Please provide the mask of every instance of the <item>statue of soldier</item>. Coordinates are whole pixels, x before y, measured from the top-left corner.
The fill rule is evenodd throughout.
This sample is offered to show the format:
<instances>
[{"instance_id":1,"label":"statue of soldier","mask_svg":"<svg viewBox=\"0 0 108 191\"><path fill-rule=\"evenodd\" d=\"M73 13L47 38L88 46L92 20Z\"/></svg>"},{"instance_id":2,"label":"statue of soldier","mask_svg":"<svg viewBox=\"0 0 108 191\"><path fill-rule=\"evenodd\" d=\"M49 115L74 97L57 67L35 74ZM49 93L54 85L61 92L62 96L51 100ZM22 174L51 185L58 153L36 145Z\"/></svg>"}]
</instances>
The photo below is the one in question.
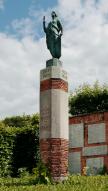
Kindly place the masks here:
<instances>
[{"instance_id":1,"label":"statue of soldier","mask_svg":"<svg viewBox=\"0 0 108 191\"><path fill-rule=\"evenodd\" d=\"M47 27L46 28L45 19L45 15L43 18L43 27L44 31L46 34L46 41L47 47L49 50L53 58L58 58L58 60L61 56L61 37L63 33L63 29L61 24L58 18L56 13L54 11L51 13L52 19L51 23L50 21L49 23Z\"/></svg>"}]
</instances>

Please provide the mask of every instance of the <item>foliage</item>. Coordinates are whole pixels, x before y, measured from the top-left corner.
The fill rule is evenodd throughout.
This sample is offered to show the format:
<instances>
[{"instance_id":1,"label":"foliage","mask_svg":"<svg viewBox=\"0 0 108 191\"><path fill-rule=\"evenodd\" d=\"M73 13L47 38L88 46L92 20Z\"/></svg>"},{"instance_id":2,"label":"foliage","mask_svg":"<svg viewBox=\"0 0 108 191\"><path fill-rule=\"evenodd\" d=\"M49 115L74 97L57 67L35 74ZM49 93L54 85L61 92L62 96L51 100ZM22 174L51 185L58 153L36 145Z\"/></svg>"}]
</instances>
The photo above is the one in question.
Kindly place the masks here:
<instances>
[{"instance_id":1,"label":"foliage","mask_svg":"<svg viewBox=\"0 0 108 191\"><path fill-rule=\"evenodd\" d=\"M98 82L97 82L93 85L95 86L91 86L87 84L83 84L85 85L79 87L75 92L70 95L69 102L69 110L70 114L74 115L83 114L91 113L95 112L99 112L108 111L108 86L105 85L101 86L100 86Z\"/></svg>"},{"instance_id":2,"label":"foliage","mask_svg":"<svg viewBox=\"0 0 108 191\"><path fill-rule=\"evenodd\" d=\"M0 176L5 176L9 175L16 176L18 175L18 169L21 168L28 168L26 169L30 172L32 172L32 170L37 164L39 160L39 117L37 114L30 117L31 116L21 116L23 117L18 116L4 119L0 124L0 171ZM16 127L16 122L17 120L17 125L19 125L20 126ZM21 125L22 122L22 127ZM21 118L21 122L20 120Z\"/></svg>"},{"instance_id":3,"label":"foliage","mask_svg":"<svg viewBox=\"0 0 108 191\"><path fill-rule=\"evenodd\" d=\"M29 127L24 127L20 129L16 128L18 129L17 132L13 152L13 164L12 162L13 170L13 174L15 177L18 173L18 169L20 168L24 168L25 167L30 172L32 172L32 168L36 167L37 162L38 164L39 156L39 129L36 127L31 126Z\"/></svg>"},{"instance_id":4,"label":"foliage","mask_svg":"<svg viewBox=\"0 0 108 191\"><path fill-rule=\"evenodd\" d=\"M28 173L27 168L19 168L18 171L18 176L21 178L30 176L29 175L29 171Z\"/></svg>"},{"instance_id":5,"label":"foliage","mask_svg":"<svg viewBox=\"0 0 108 191\"><path fill-rule=\"evenodd\" d=\"M107 170L106 166L104 166L100 168L98 172L98 174L103 175L108 174L108 170Z\"/></svg>"},{"instance_id":6,"label":"foliage","mask_svg":"<svg viewBox=\"0 0 108 191\"><path fill-rule=\"evenodd\" d=\"M45 183L43 184L51 183L52 182L49 170L48 169L45 164L43 164L41 160L40 160L36 168L33 169L33 173L36 177L37 183L41 183L39 184Z\"/></svg>"},{"instance_id":7,"label":"foliage","mask_svg":"<svg viewBox=\"0 0 108 191\"><path fill-rule=\"evenodd\" d=\"M90 177L84 176L70 176L67 181L63 182L64 183L52 184L46 184L48 185L42 184L36 184L36 180L35 176L28 176L30 177L18 178L0 178L0 191L33 191L31 190L38 191L59 191L108 191L108 176L88 176Z\"/></svg>"},{"instance_id":8,"label":"foliage","mask_svg":"<svg viewBox=\"0 0 108 191\"><path fill-rule=\"evenodd\" d=\"M0 123L0 176L9 176L11 174L12 168L11 164L12 160L12 153L14 141L15 134L13 133L12 129L8 127L6 128L4 124L1 121Z\"/></svg>"},{"instance_id":9,"label":"foliage","mask_svg":"<svg viewBox=\"0 0 108 191\"><path fill-rule=\"evenodd\" d=\"M3 120L3 123L6 125L13 127L21 127L19 128L33 126L39 125L39 114L34 114L30 116L30 115L17 116L7 117Z\"/></svg>"},{"instance_id":10,"label":"foliage","mask_svg":"<svg viewBox=\"0 0 108 191\"><path fill-rule=\"evenodd\" d=\"M88 176L95 175L99 174L97 175L104 175L108 174L108 172L106 166L104 166L99 168L93 167L89 167L87 166L83 168L83 175Z\"/></svg>"}]
</instances>

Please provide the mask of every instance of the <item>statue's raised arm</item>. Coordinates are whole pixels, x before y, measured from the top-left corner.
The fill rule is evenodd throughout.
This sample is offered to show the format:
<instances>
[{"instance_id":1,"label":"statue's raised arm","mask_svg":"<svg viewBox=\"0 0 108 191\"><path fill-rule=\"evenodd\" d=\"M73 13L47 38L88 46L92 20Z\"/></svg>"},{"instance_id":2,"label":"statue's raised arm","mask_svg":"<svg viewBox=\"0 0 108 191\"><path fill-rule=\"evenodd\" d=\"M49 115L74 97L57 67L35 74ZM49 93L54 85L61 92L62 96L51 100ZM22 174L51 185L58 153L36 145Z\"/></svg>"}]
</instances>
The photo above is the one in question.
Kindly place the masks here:
<instances>
[{"instance_id":1,"label":"statue's raised arm","mask_svg":"<svg viewBox=\"0 0 108 191\"><path fill-rule=\"evenodd\" d=\"M45 20L45 15L43 18L43 28L45 33L46 33L46 29Z\"/></svg>"},{"instance_id":2,"label":"statue's raised arm","mask_svg":"<svg viewBox=\"0 0 108 191\"><path fill-rule=\"evenodd\" d=\"M45 15L43 18L43 27L44 31L46 34L46 41L47 47L49 50L53 58L58 58L58 60L61 56L61 37L63 33L63 29L61 23L58 18L55 12L53 11L51 15L52 16L52 20L48 25L46 28Z\"/></svg>"}]
</instances>

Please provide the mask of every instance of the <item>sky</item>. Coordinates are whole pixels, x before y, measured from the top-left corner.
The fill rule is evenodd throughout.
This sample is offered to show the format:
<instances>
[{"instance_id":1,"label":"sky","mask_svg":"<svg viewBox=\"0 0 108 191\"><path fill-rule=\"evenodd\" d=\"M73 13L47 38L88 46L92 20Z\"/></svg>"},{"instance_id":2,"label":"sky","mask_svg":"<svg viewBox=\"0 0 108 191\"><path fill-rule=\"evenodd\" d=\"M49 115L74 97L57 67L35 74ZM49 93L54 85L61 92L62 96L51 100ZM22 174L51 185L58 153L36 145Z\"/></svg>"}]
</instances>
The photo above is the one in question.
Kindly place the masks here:
<instances>
[{"instance_id":1,"label":"sky","mask_svg":"<svg viewBox=\"0 0 108 191\"><path fill-rule=\"evenodd\" d=\"M69 92L73 92L77 88L85 83L94 84L98 80L100 84L108 83L108 12L108 0L38 0L0 0L0 118L16 115L31 114L39 112L39 98L40 70L46 67L46 61L52 57L46 47L45 36L42 26L42 19L45 14L47 24L51 19L50 15L52 10L56 11L58 16L61 21L63 26L62 49L62 56L60 59L63 63L64 69L68 72L69 80Z\"/></svg>"}]
</instances>

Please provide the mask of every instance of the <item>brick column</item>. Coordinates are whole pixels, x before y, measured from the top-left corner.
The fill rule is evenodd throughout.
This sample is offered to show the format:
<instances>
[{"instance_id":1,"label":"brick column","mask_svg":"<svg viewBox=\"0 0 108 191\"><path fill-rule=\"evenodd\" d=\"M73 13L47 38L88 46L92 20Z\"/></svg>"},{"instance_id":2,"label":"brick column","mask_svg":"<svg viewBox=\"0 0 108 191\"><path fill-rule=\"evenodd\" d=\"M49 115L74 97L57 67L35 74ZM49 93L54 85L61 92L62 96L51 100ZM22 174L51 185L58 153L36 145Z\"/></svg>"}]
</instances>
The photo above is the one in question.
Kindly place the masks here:
<instances>
[{"instance_id":1,"label":"brick column","mask_svg":"<svg viewBox=\"0 0 108 191\"><path fill-rule=\"evenodd\" d=\"M40 75L40 146L41 158L44 163L49 167L53 180L56 181L64 180L67 176L68 172L68 140L68 87L67 76L67 72L63 70L61 62L57 59L52 59L47 61L45 69L41 70Z\"/></svg>"}]
</instances>

